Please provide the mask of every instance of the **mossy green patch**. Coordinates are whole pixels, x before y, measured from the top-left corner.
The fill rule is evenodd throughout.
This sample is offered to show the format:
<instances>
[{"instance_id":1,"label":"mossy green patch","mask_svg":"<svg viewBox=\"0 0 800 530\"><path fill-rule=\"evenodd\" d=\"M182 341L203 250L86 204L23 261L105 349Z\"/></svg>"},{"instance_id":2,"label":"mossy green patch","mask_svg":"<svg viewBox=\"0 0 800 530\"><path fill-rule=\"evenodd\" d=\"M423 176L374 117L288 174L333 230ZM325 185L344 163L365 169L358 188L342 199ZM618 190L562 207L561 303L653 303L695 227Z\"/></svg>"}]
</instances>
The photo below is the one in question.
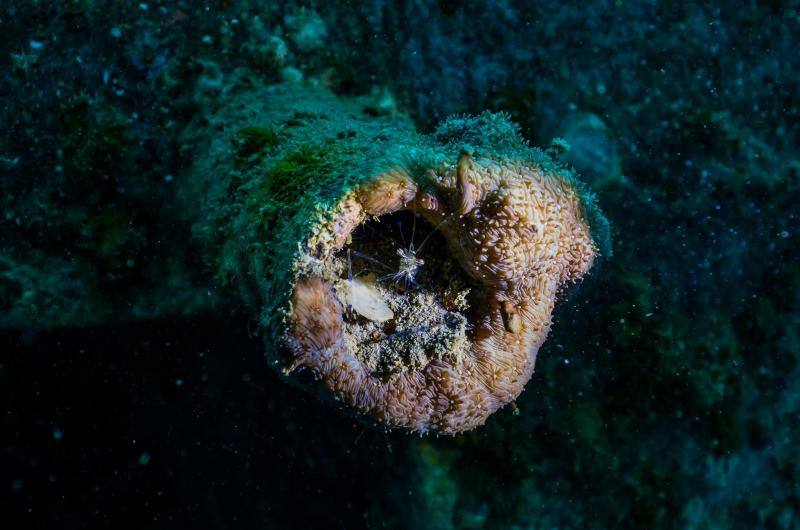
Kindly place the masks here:
<instances>
[{"instance_id":1,"label":"mossy green patch","mask_svg":"<svg viewBox=\"0 0 800 530\"><path fill-rule=\"evenodd\" d=\"M272 128L257 126L246 126L239 130L233 135L232 144L238 159L247 160L262 154L265 149L273 148L279 144L279 135Z\"/></svg>"},{"instance_id":2,"label":"mossy green patch","mask_svg":"<svg viewBox=\"0 0 800 530\"><path fill-rule=\"evenodd\" d=\"M300 196L313 191L314 186L319 183L332 168L329 159L331 147L309 145L304 145L281 158L268 170L266 178L257 183L257 188L248 194L247 201L248 206L259 206L259 213L270 207L278 208L291 206Z\"/></svg>"}]
</instances>

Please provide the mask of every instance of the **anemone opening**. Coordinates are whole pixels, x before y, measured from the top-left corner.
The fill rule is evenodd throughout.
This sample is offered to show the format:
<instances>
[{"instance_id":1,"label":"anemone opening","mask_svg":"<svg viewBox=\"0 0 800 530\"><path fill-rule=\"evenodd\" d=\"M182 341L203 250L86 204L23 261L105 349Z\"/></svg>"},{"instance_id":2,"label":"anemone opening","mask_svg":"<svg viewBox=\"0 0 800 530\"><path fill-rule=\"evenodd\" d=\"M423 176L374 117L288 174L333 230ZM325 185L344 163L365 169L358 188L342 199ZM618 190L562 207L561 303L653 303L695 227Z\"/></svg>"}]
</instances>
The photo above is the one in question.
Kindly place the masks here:
<instances>
[{"instance_id":1,"label":"anemone opening","mask_svg":"<svg viewBox=\"0 0 800 530\"><path fill-rule=\"evenodd\" d=\"M343 338L352 352L374 375L385 376L411 369L420 369L433 359L457 360L469 347L472 316L479 291L455 259L450 256L447 243L441 233L420 215L406 209L368 219L353 230L348 243L331 258L339 262L340 277L333 288L343 307Z\"/></svg>"}]
</instances>

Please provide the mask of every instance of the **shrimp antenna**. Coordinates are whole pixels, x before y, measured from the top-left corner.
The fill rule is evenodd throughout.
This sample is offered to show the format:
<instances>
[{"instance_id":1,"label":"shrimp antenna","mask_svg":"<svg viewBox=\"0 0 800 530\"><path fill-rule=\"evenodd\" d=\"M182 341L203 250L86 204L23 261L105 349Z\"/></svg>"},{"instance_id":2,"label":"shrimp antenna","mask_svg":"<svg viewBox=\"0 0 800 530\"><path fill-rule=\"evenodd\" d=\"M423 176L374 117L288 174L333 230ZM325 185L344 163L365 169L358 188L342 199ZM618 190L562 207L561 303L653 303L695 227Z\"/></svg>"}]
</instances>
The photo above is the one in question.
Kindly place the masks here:
<instances>
[{"instance_id":1,"label":"shrimp antenna","mask_svg":"<svg viewBox=\"0 0 800 530\"><path fill-rule=\"evenodd\" d=\"M366 260L381 266L388 270L392 270L392 268L380 261L370 256L365 254L358 251L352 250L352 254L358 257ZM348 248L348 254L351 252Z\"/></svg>"},{"instance_id":2,"label":"shrimp antenna","mask_svg":"<svg viewBox=\"0 0 800 530\"><path fill-rule=\"evenodd\" d=\"M412 212L414 216L413 218L412 229L411 239L410 243L410 247L409 247L412 252L415 250L414 247L415 230L416 226L417 216L418 215L416 212Z\"/></svg>"},{"instance_id":3,"label":"shrimp antenna","mask_svg":"<svg viewBox=\"0 0 800 530\"><path fill-rule=\"evenodd\" d=\"M446 218L443 220L435 226L433 230L428 234L420 245L419 249L417 249L417 252L421 251L424 246L433 234L437 232L439 228L440 227L446 222L448 221L448 218Z\"/></svg>"},{"instance_id":4,"label":"shrimp antenna","mask_svg":"<svg viewBox=\"0 0 800 530\"><path fill-rule=\"evenodd\" d=\"M348 271L348 278L351 282L353 278L352 273L351 251L348 247L347 251Z\"/></svg>"},{"instance_id":5,"label":"shrimp antenna","mask_svg":"<svg viewBox=\"0 0 800 530\"><path fill-rule=\"evenodd\" d=\"M403 231L402 222L399 218L397 222L398 229L403 247L407 247Z\"/></svg>"}]
</instances>

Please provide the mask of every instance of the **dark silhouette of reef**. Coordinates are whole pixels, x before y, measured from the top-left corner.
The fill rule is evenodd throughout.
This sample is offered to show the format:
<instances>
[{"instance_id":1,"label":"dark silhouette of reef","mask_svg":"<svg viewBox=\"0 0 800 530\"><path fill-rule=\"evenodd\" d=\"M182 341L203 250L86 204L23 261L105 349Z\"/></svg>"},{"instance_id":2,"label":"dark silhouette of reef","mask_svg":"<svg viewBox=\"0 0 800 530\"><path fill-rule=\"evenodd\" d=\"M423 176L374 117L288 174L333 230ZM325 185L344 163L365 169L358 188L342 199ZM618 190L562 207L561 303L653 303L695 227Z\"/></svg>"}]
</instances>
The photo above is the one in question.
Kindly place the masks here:
<instances>
[{"instance_id":1,"label":"dark silhouette of reef","mask_svg":"<svg viewBox=\"0 0 800 530\"><path fill-rule=\"evenodd\" d=\"M796 444L800 429L798 202L800 195L798 144L800 7L797 2L691 3L585 2L578 7L521 1L320 3L211 2L202 12L194 3L112 3L72 0L56 3L9 1L0 5L0 122L0 305L1 501L5 528L112 525L217 527L638 528L796 528L800 522ZM198 157L193 139L217 108L236 99L239 88L277 82L319 84L343 96L363 96L370 115L408 114L423 131L452 113L509 112L528 138L583 174L613 226L614 255L556 311L554 331L540 352L533 378L514 409L497 413L479 430L453 438L417 438L365 428L279 381L266 364L243 308L215 289L177 197L185 172ZM271 142L269 134L252 130L241 139L245 151Z\"/></svg>"}]
</instances>

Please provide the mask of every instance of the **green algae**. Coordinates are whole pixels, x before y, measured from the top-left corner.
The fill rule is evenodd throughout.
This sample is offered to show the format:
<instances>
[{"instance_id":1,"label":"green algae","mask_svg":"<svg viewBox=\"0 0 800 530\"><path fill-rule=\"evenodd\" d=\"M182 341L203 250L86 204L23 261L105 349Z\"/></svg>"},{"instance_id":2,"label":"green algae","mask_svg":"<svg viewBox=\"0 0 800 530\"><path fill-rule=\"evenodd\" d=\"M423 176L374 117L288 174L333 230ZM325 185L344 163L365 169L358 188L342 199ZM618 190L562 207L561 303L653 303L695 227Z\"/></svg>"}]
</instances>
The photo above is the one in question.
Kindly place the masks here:
<instances>
[{"instance_id":1,"label":"green algae","mask_svg":"<svg viewBox=\"0 0 800 530\"><path fill-rule=\"evenodd\" d=\"M262 153L264 149L274 148L278 144L280 139L278 134L271 128L255 126L248 126L241 129L235 133L232 140L233 146L237 157L246 160Z\"/></svg>"}]
</instances>

